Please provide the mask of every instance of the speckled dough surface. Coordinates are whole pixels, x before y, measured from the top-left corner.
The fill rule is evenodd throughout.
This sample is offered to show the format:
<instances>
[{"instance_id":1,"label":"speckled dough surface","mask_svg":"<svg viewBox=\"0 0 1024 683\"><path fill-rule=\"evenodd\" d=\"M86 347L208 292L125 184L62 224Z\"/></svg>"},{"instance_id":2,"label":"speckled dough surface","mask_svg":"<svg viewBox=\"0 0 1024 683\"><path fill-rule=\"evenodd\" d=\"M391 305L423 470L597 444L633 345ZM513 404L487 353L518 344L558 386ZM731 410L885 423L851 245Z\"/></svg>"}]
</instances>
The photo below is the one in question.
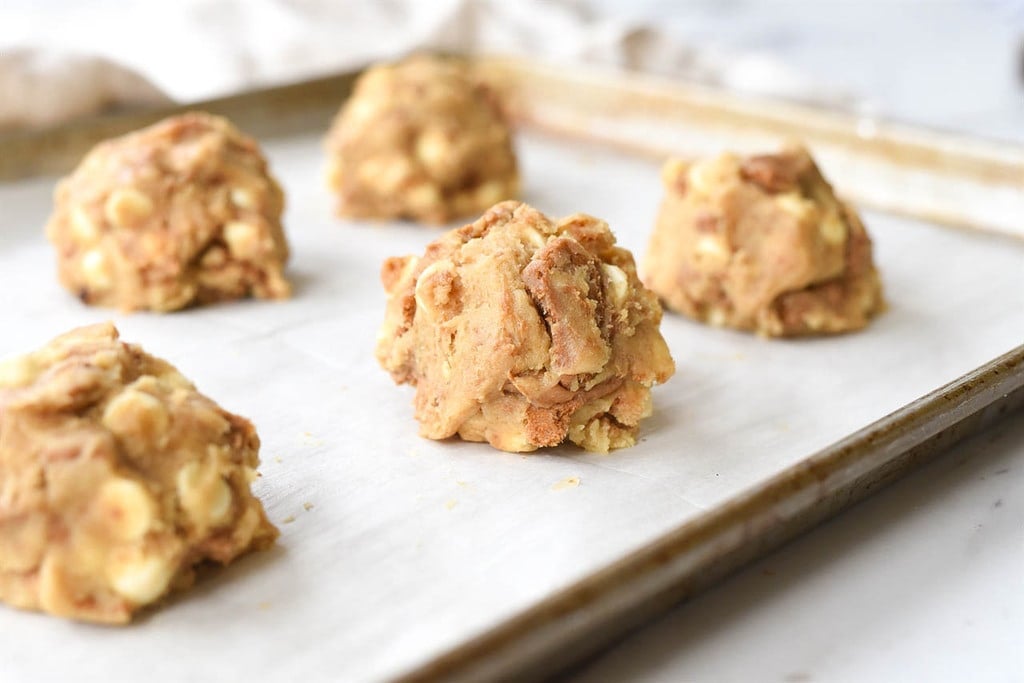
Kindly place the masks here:
<instances>
[{"instance_id":1,"label":"speckled dough surface","mask_svg":"<svg viewBox=\"0 0 1024 683\"><path fill-rule=\"evenodd\" d=\"M872 260L872 244L855 209L837 199L806 150L795 145L777 154L741 158L731 154L693 163L669 160L662 171L665 195L643 267L644 282L672 309L710 324L752 330L767 336L788 336L845 332L862 328L883 306L880 281Z\"/></svg>"},{"instance_id":2,"label":"speckled dough surface","mask_svg":"<svg viewBox=\"0 0 1024 683\"><path fill-rule=\"evenodd\" d=\"M396 257L385 262L381 275L389 298L376 356L397 382L416 385L415 409L422 435L436 440L457 435L469 441L484 441L506 451L530 451L569 440L589 450L602 452L634 444L640 421L652 412L650 386L667 381L675 367L659 330L661 310L655 296L638 281L632 254L616 245L606 223L581 213L555 222L525 204L511 201L495 205L474 223L449 232L428 246L422 257Z\"/></svg>"},{"instance_id":3,"label":"speckled dough surface","mask_svg":"<svg viewBox=\"0 0 1024 683\"><path fill-rule=\"evenodd\" d=\"M259 440L251 423L218 407L166 362L148 355L138 347L121 342L112 324L102 324L70 331L34 353L0 364L0 599L15 606L80 620L110 623L127 623L134 611L192 583L195 564L209 560L226 564L244 552L269 546L278 534L249 490L258 462Z\"/></svg>"},{"instance_id":4,"label":"speckled dough surface","mask_svg":"<svg viewBox=\"0 0 1024 683\"><path fill-rule=\"evenodd\" d=\"M353 94L340 111L327 138L328 183L338 197L338 214L356 218L406 218L429 223L441 223L477 215L498 201L519 197L519 180L510 131L494 94L474 79L468 66L457 60L420 56L395 64L372 67L356 83Z\"/></svg>"},{"instance_id":5,"label":"speckled dough surface","mask_svg":"<svg viewBox=\"0 0 1024 683\"><path fill-rule=\"evenodd\" d=\"M95 146L73 173L57 185L54 211L46 230L56 250L61 283L87 303L129 310L169 311L204 303L253 295L263 298L284 298L291 292L282 272L289 253L281 223L284 197L256 143L224 119L201 113L188 113Z\"/></svg>"}]
</instances>

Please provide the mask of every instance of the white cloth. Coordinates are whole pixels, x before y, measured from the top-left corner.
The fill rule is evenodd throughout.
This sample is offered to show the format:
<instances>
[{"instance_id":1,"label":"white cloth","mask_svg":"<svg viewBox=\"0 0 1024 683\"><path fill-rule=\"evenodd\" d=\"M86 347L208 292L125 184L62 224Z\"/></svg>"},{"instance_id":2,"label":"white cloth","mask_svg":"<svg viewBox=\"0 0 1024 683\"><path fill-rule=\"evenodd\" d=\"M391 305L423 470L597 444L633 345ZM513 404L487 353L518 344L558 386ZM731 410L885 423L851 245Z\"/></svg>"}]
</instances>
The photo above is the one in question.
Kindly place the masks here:
<instances>
[{"instance_id":1,"label":"white cloth","mask_svg":"<svg viewBox=\"0 0 1024 683\"><path fill-rule=\"evenodd\" d=\"M714 55L686 46L657 28L591 15L582 3L571 0L371 0L185 0L169 3L95 1L86 5L59 0L44 3L9 0L0 11L0 125L50 124L112 104L154 101L160 92L177 101L193 101L257 86L293 81L400 56L413 50L433 48L465 53L516 54L620 66L719 84L740 90L806 97L812 85L772 59L755 55ZM131 73L145 75L153 87Z\"/></svg>"},{"instance_id":2,"label":"white cloth","mask_svg":"<svg viewBox=\"0 0 1024 683\"><path fill-rule=\"evenodd\" d=\"M54 125L70 119L90 114L112 105L132 106L167 102L167 97L142 76L106 59L91 56L71 55L51 51L25 48L0 52L0 130L33 126L40 127Z\"/></svg>"}]
</instances>

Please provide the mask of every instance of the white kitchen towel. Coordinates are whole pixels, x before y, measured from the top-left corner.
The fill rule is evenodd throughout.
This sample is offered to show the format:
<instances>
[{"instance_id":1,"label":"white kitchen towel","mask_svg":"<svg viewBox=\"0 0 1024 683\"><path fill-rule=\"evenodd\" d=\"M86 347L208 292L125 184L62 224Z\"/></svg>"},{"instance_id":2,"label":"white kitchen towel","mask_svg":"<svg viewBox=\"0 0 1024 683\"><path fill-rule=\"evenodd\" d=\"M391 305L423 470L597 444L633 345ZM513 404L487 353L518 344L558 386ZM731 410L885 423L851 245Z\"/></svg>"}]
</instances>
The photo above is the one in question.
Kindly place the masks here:
<instances>
[{"instance_id":1,"label":"white kitchen towel","mask_svg":"<svg viewBox=\"0 0 1024 683\"><path fill-rule=\"evenodd\" d=\"M434 48L467 53L514 54L618 66L716 84L743 91L809 97L815 93L835 102L835 93L822 91L771 58L758 55L725 55L694 49L654 26L645 26L591 14L583 2L560 0L202 0L159 2L96 0L92 2L7 0L0 9L0 127L48 125L114 104L132 104L159 100L162 93L174 101L189 102L258 86L288 82L356 67L373 61L394 58L414 50Z\"/></svg>"}]
</instances>

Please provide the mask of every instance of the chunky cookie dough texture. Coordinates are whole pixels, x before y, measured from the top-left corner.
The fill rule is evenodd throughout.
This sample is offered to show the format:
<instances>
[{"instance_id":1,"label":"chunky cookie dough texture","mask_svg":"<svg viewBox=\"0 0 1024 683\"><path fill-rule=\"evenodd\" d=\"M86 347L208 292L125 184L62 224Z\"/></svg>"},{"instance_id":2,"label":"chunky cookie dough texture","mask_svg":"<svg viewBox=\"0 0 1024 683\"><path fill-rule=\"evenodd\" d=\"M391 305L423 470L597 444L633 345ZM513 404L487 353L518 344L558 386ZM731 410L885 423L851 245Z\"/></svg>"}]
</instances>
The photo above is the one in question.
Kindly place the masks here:
<instances>
[{"instance_id":1,"label":"chunky cookie dough texture","mask_svg":"<svg viewBox=\"0 0 1024 683\"><path fill-rule=\"evenodd\" d=\"M660 296L669 308L708 323L753 331L766 336L790 336L844 332L861 328L883 307L880 281L872 261L872 244L855 209L837 198L806 150L794 145L776 154L743 158L727 153L713 159L691 163L670 159L663 168L664 199L643 267L645 283Z\"/></svg>"},{"instance_id":2,"label":"chunky cookie dough texture","mask_svg":"<svg viewBox=\"0 0 1024 683\"><path fill-rule=\"evenodd\" d=\"M148 355L138 347L121 342L113 325L103 324L70 331L34 353L0 364L0 599L17 607L38 610L73 619L117 624L127 622L136 610L192 583L195 565L208 560L225 564L245 552L270 546L278 534L249 488L257 473L259 440L250 422L220 408L167 363Z\"/></svg>"},{"instance_id":3,"label":"chunky cookie dough texture","mask_svg":"<svg viewBox=\"0 0 1024 683\"><path fill-rule=\"evenodd\" d=\"M422 257L394 257L383 263L382 278L388 297L385 320L378 337L377 358L397 382L416 386L415 409L422 435L437 440L457 435L468 441L486 441L501 450L523 452L571 441L588 450L602 452L635 444L640 419L652 414L651 385L667 381L675 368L659 328L661 310L657 298L639 282L631 253L619 247L605 222L579 213L555 222L528 205L508 200L493 207L474 223L449 232L428 246Z\"/></svg>"},{"instance_id":4,"label":"chunky cookie dough texture","mask_svg":"<svg viewBox=\"0 0 1024 683\"><path fill-rule=\"evenodd\" d=\"M58 184L55 194L55 209L47 227L47 235L57 251L60 281L86 303L131 310L171 311L194 305L254 295L261 298L289 297L290 288L282 273L289 253L281 223L284 197L256 143L224 119L203 113L188 113L95 146L71 175Z\"/></svg>"},{"instance_id":5,"label":"chunky cookie dough texture","mask_svg":"<svg viewBox=\"0 0 1024 683\"><path fill-rule=\"evenodd\" d=\"M326 141L328 157L328 184L338 197L338 214L355 218L405 218L436 224L479 214L497 202L518 197L519 181L510 130L494 94L483 84L475 80L468 66L457 60L420 56L395 64L372 67L356 83L353 94L339 112Z\"/></svg>"}]
</instances>

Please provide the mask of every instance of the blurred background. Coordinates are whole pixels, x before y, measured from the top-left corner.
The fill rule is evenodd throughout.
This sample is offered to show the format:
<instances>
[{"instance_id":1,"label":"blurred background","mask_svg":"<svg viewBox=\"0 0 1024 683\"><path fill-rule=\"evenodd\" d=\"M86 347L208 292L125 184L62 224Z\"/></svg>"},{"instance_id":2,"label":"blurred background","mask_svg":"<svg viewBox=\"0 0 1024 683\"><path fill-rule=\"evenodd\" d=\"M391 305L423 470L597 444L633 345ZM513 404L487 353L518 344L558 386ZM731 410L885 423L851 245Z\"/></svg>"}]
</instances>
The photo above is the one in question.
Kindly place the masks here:
<instances>
[{"instance_id":1,"label":"blurred background","mask_svg":"<svg viewBox=\"0 0 1024 683\"><path fill-rule=\"evenodd\" d=\"M120 103L184 102L336 72L423 48L532 55L557 60L616 65L725 87L742 92L777 95L999 138L1024 141L1024 0L688 0L339 0L188 0L170 3L132 1L6 0L0 6L0 129L49 124Z\"/></svg>"}]
</instances>

